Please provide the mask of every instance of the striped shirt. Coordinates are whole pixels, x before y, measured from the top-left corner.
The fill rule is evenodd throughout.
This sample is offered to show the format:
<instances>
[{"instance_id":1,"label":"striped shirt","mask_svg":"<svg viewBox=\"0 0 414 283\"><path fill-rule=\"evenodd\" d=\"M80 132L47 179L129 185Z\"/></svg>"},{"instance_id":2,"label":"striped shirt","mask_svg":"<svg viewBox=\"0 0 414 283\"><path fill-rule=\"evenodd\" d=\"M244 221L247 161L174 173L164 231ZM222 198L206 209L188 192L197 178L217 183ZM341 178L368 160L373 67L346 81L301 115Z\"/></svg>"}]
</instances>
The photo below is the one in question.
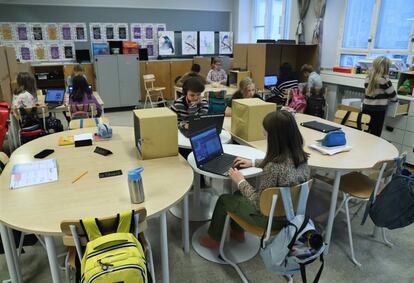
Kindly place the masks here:
<instances>
[{"instance_id":1,"label":"striped shirt","mask_svg":"<svg viewBox=\"0 0 414 283\"><path fill-rule=\"evenodd\" d=\"M227 81L227 75L225 70L222 69L218 70L212 69L208 72L207 79L206 77L207 83L209 83L210 84L214 82L221 83L226 83Z\"/></svg>"},{"instance_id":2,"label":"striped shirt","mask_svg":"<svg viewBox=\"0 0 414 283\"><path fill-rule=\"evenodd\" d=\"M199 104L191 105L187 102L186 96L183 96L174 101L173 105L171 106L171 110L175 112L177 115L179 128L184 128L184 124L188 123L188 117L191 115L198 115L207 114L209 106L207 101L203 98Z\"/></svg>"},{"instance_id":3,"label":"striped shirt","mask_svg":"<svg viewBox=\"0 0 414 283\"><path fill-rule=\"evenodd\" d=\"M294 88L298 88L298 80L296 79L291 79L280 83L280 85L278 81L278 85L277 83L275 91L278 92L278 95L283 97L284 95L284 91L287 90Z\"/></svg>"},{"instance_id":4,"label":"striped shirt","mask_svg":"<svg viewBox=\"0 0 414 283\"><path fill-rule=\"evenodd\" d=\"M374 108L378 110L385 110L389 102L397 102L396 92L391 82L388 78L383 77L378 80L376 87L374 90L374 95L368 96L367 92L369 81L369 77L367 77L364 84L365 90L365 94L363 102L364 106L368 106L370 108Z\"/></svg>"}]
</instances>

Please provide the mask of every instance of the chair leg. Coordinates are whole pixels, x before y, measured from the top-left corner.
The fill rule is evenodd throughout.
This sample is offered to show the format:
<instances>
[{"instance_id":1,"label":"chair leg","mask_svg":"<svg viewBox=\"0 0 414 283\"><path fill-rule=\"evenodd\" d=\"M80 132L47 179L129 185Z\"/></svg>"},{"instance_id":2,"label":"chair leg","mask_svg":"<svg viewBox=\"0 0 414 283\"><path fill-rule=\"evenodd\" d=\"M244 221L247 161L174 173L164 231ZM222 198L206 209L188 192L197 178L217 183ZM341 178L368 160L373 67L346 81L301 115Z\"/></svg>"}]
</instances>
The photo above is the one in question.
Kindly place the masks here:
<instances>
[{"instance_id":1,"label":"chair leg","mask_svg":"<svg viewBox=\"0 0 414 283\"><path fill-rule=\"evenodd\" d=\"M147 245L147 253L149 265L150 270L152 278L152 282L155 283L155 274L154 263L153 258L151 245L148 239L145 238Z\"/></svg>"},{"instance_id":2,"label":"chair leg","mask_svg":"<svg viewBox=\"0 0 414 283\"><path fill-rule=\"evenodd\" d=\"M353 215L351 219L351 223L356 216L357 216L360 211L364 206L366 203L366 201L362 201L361 203L354 214Z\"/></svg>"},{"instance_id":3,"label":"chair leg","mask_svg":"<svg viewBox=\"0 0 414 283\"><path fill-rule=\"evenodd\" d=\"M344 205L347 198L347 194L345 193L343 193L343 199L339 206L338 207L335 213L334 218L336 218L336 217L341 210L342 210L343 206Z\"/></svg>"},{"instance_id":4,"label":"chair leg","mask_svg":"<svg viewBox=\"0 0 414 283\"><path fill-rule=\"evenodd\" d=\"M381 230L382 237L384 244L390 247L393 247L394 244L389 241L386 236L385 230L384 228L380 228Z\"/></svg>"},{"instance_id":5,"label":"chair leg","mask_svg":"<svg viewBox=\"0 0 414 283\"><path fill-rule=\"evenodd\" d=\"M283 275L283 276L287 281L289 283L293 283L293 275Z\"/></svg>"},{"instance_id":6,"label":"chair leg","mask_svg":"<svg viewBox=\"0 0 414 283\"><path fill-rule=\"evenodd\" d=\"M20 257L21 255L22 250L24 242L24 239L26 234L23 232L21 232L20 241L19 239L19 244L17 252L17 256Z\"/></svg>"},{"instance_id":7,"label":"chair leg","mask_svg":"<svg viewBox=\"0 0 414 283\"><path fill-rule=\"evenodd\" d=\"M146 95L144 106L144 110L146 107L148 98L148 94L146 94Z\"/></svg>"},{"instance_id":8,"label":"chair leg","mask_svg":"<svg viewBox=\"0 0 414 283\"><path fill-rule=\"evenodd\" d=\"M353 241L352 234L351 222L350 218L349 209L349 200L352 198L348 197L347 197L345 201L345 206L347 222L348 233L349 241L351 252L351 259L353 263L360 267L361 265L356 259L354 253Z\"/></svg>"},{"instance_id":9,"label":"chair leg","mask_svg":"<svg viewBox=\"0 0 414 283\"><path fill-rule=\"evenodd\" d=\"M234 263L225 256L224 251L224 244L229 231L230 221L230 216L227 215L226 218L225 223L222 234L220 244L219 250L219 254L225 262L232 266L237 272L244 283L248 283L248 281L244 274L242 272L240 268Z\"/></svg>"}]
</instances>

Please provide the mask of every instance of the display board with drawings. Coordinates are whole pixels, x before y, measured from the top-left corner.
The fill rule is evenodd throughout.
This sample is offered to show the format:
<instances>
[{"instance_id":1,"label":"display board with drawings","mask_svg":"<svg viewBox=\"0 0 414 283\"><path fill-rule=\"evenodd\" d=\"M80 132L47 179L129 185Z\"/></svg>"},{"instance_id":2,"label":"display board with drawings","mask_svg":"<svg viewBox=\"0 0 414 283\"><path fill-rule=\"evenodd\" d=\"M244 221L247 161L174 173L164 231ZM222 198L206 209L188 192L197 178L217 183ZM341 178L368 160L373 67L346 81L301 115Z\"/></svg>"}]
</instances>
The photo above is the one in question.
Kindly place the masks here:
<instances>
[{"instance_id":1,"label":"display board with drawings","mask_svg":"<svg viewBox=\"0 0 414 283\"><path fill-rule=\"evenodd\" d=\"M18 22L16 23L0 23L0 44L15 47L17 59L23 62L61 61L75 60L75 48L74 43L78 41L88 41L86 23L24 23Z\"/></svg>"}]
</instances>

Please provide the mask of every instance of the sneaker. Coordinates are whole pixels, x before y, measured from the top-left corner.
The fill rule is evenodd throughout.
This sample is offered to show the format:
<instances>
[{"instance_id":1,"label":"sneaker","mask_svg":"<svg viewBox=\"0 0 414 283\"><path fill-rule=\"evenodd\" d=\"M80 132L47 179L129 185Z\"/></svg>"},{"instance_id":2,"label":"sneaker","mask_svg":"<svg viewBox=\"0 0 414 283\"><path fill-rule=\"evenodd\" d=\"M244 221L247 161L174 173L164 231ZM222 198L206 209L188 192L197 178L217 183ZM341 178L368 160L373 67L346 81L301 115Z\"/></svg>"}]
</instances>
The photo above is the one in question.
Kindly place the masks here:
<instances>
[{"instance_id":1,"label":"sneaker","mask_svg":"<svg viewBox=\"0 0 414 283\"><path fill-rule=\"evenodd\" d=\"M205 236L200 237L199 242L202 246L212 249L216 249L219 248L220 244L220 242L215 240L208 235L203 235Z\"/></svg>"},{"instance_id":2,"label":"sneaker","mask_svg":"<svg viewBox=\"0 0 414 283\"><path fill-rule=\"evenodd\" d=\"M242 232L241 232L231 229L230 234L231 239L236 240L236 241L241 243L245 241L245 235L244 231Z\"/></svg>"}]
</instances>

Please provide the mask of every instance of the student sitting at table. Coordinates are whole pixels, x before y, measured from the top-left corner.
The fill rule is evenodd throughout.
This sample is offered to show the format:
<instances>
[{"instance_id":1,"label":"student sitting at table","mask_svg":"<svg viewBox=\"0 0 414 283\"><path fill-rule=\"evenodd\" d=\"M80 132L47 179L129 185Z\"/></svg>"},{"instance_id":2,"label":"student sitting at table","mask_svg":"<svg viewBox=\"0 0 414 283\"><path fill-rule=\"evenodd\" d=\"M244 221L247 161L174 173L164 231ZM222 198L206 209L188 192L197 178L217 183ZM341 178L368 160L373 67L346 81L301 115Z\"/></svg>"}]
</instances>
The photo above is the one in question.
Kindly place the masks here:
<instances>
[{"instance_id":1,"label":"student sitting at table","mask_svg":"<svg viewBox=\"0 0 414 283\"><path fill-rule=\"evenodd\" d=\"M78 75L82 75L86 80L87 78L85 74L85 71L82 65L80 64L78 64L74 66L73 69L72 73L66 79L66 83L67 87L74 85L73 84L73 78Z\"/></svg>"},{"instance_id":2,"label":"student sitting at table","mask_svg":"<svg viewBox=\"0 0 414 283\"><path fill-rule=\"evenodd\" d=\"M88 118L89 106L91 104L95 104L97 112L95 117L100 117L102 112L102 107L97 100L95 96L93 96L92 92L89 88L88 82L85 77L81 75L78 75L73 78L73 85L72 83L73 90L69 97L69 104L70 108L71 116L75 118Z\"/></svg>"},{"instance_id":3,"label":"student sitting at table","mask_svg":"<svg viewBox=\"0 0 414 283\"><path fill-rule=\"evenodd\" d=\"M178 127L181 129L188 129L188 117L191 115L199 115L208 113L208 103L201 95L205 88L205 87L202 81L196 77L190 77L184 82L183 87L183 96L174 101L173 105L171 106L171 110L177 114L178 122Z\"/></svg>"},{"instance_id":4,"label":"student sitting at table","mask_svg":"<svg viewBox=\"0 0 414 283\"><path fill-rule=\"evenodd\" d=\"M233 94L232 98L228 101L227 106L225 110L225 116L230 117L232 113L232 103L233 99L254 98L261 98L257 93L256 95L256 90L255 85L252 79L248 77L244 77L240 82L239 85L239 89Z\"/></svg>"},{"instance_id":5,"label":"student sitting at table","mask_svg":"<svg viewBox=\"0 0 414 283\"><path fill-rule=\"evenodd\" d=\"M14 93L12 103L12 108L30 108L35 107L37 102L36 91L36 84L35 79L33 75L27 72L20 72L17 77L17 88Z\"/></svg>"},{"instance_id":6,"label":"student sitting at table","mask_svg":"<svg viewBox=\"0 0 414 283\"><path fill-rule=\"evenodd\" d=\"M193 64L191 68L190 72L185 73L184 75L177 80L176 85L178 87L182 87L184 82L189 78L191 77L195 77L199 78L202 82L203 84L207 84L207 82L205 78L199 74L201 69L201 68L199 64Z\"/></svg>"},{"instance_id":7,"label":"student sitting at table","mask_svg":"<svg viewBox=\"0 0 414 283\"><path fill-rule=\"evenodd\" d=\"M209 71L206 79L209 84L215 83L222 84L226 84L227 80L227 76L226 71L221 68L221 59L220 59L216 57L212 59L211 68L211 70Z\"/></svg>"},{"instance_id":8,"label":"student sitting at table","mask_svg":"<svg viewBox=\"0 0 414 283\"><path fill-rule=\"evenodd\" d=\"M234 163L234 168L229 169L229 175L238 188L236 192L232 194L225 194L220 196L216 204L208 231L208 234L203 236L199 239L201 245L210 248L215 248L219 247L221 237L227 213L231 212L242 218L250 224L264 228L267 226L267 217L261 214L259 206L260 195L263 190L272 187L294 186L304 182L309 179L310 171L307 163L308 155L303 148L304 142L293 115L286 111L281 110L269 113L263 120L263 125L267 138L267 151L264 160L253 160L237 157ZM247 168L253 166L257 166L263 169L259 187L255 188L247 181L237 168ZM244 230L233 221L231 224L231 237L236 240L242 242L244 241ZM275 228L283 228L287 223L285 218L273 218L273 224Z\"/></svg>"},{"instance_id":9,"label":"student sitting at table","mask_svg":"<svg viewBox=\"0 0 414 283\"><path fill-rule=\"evenodd\" d=\"M273 95L265 101L275 103L279 105L285 105L287 96L289 90L294 88L298 88L298 81L297 76L292 67L289 63L285 62L280 66L279 70L279 74L276 86L271 88Z\"/></svg>"}]
</instances>

